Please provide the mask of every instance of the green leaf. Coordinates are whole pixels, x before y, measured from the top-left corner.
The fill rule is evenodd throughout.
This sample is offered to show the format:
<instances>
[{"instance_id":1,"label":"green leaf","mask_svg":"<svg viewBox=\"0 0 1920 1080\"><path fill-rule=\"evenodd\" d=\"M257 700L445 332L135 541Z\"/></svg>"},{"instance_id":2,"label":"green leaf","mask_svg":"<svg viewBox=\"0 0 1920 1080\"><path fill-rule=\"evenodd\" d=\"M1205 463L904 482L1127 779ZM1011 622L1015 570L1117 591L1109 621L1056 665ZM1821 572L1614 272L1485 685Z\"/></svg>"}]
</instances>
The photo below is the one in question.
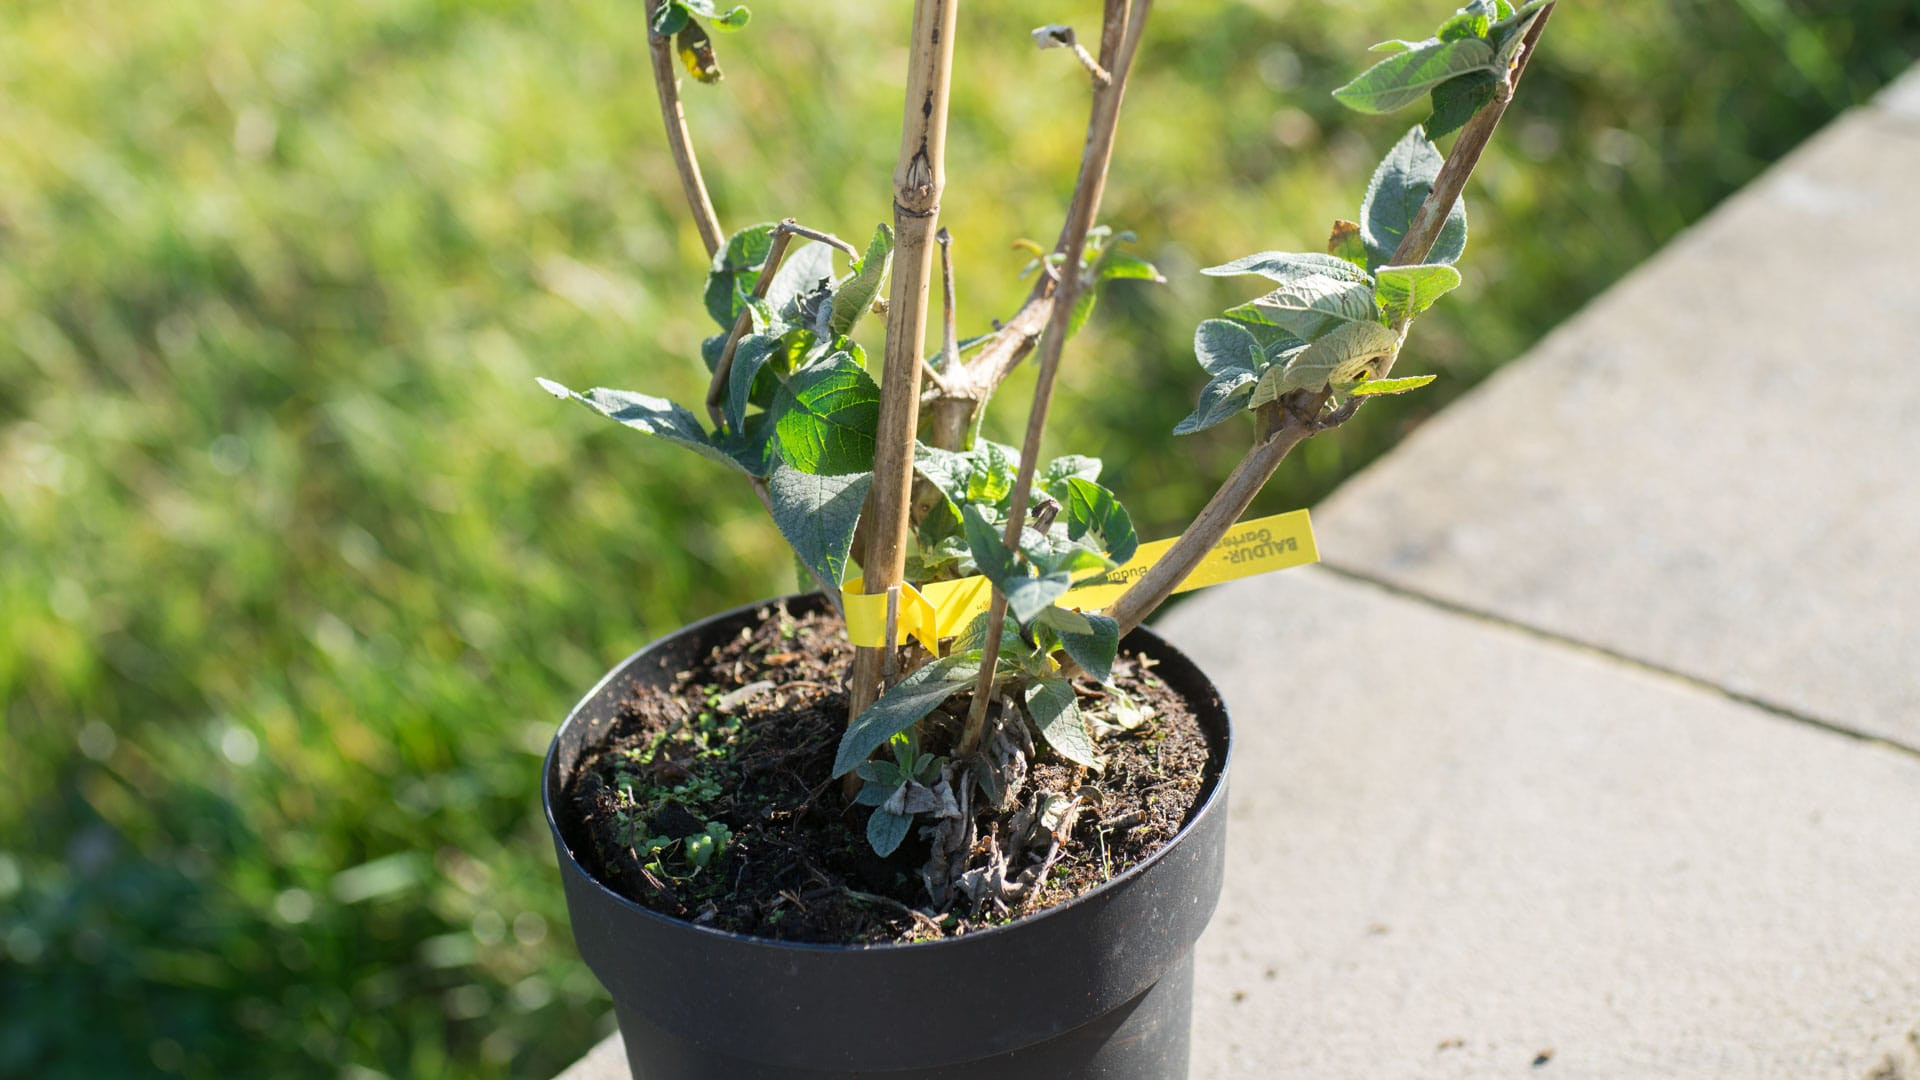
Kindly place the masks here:
<instances>
[{"instance_id":1,"label":"green leaf","mask_svg":"<svg viewBox=\"0 0 1920 1080\"><path fill-rule=\"evenodd\" d=\"M824 362L797 373L784 385L774 410L776 417L776 446L782 459L795 469L820 476L871 472L879 414L880 390L863 369L844 353L837 353Z\"/></svg>"},{"instance_id":2,"label":"green leaf","mask_svg":"<svg viewBox=\"0 0 1920 1080\"><path fill-rule=\"evenodd\" d=\"M1085 571L1106 571L1119 565L1087 543L1069 538L1064 526L1057 523L1045 534L1030 526L1023 529L1020 550L1037 573L1044 576L1063 574L1070 576Z\"/></svg>"},{"instance_id":3,"label":"green leaf","mask_svg":"<svg viewBox=\"0 0 1920 1080\"><path fill-rule=\"evenodd\" d=\"M1078 664L1097 680L1104 683L1110 679L1112 666L1116 657L1119 638L1117 621L1104 615L1086 614L1080 617L1087 625L1087 630L1069 629L1054 619L1057 614L1073 614L1061 608L1052 608L1043 617L1043 621L1049 621L1060 639L1063 650Z\"/></svg>"},{"instance_id":4,"label":"green leaf","mask_svg":"<svg viewBox=\"0 0 1920 1080\"><path fill-rule=\"evenodd\" d=\"M1471 71L1491 69L1495 50L1486 42L1475 37L1458 40L1427 42L1382 60L1333 93L1337 100L1358 112L1379 114L1389 113L1416 101L1434 86Z\"/></svg>"},{"instance_id":5,"label":"green leaf","mask_svg":"<svg viewBox=\"0 0 1920 1080\"><path fill-rule=\"evenodd\" d=\"M1345 220L1336 220L1330 232L1328 247L1329 254L1364 270L1367 265L1367 254L1358 223Z\"/></svg>"},{"instance_id":6,"label":"green leaf","mask_svg":"<svg viewBox=\"0 0 1920 1080\"><path fill-rule=\"evenodd\" d=\"M1083 328L1095 306L1101 285L1110 280L1145 280L1163 284L1166 278L1150 263L1134 255L1120 251L1116 243L1104 247L1085 275L1083 284L1075 298L1075 304L1068 323L1067 333L1070 338ZM1115 239L1119 241L1132 241L1132 233L1122 233Z\"/></svg>"},{"instance_id":7,"label":"green leaf","mask_svg":"<svg viewBox=\"0 0 1920 1080\"><path fill-rule=\"evenodd\" d=\"M1247 410L1258 377L1250 372L1235 372L1214 377L1204 387L1196 409L1177 424L1172 433L1178 435L1185 435L1205 430Z\"/></svg>"},{"instance_id":8,"label":"green leaf","mask_svg":"<svg viewBox=\"0 0 1920 1080\"><path fill-rule=\"evenodd\" d=\"M1316 275L1301 279L1227 312L1230 317L1246 322L1278 327L1303 340L1315 340L1342 322L1373 322L1378 316L1371 284L1325 275ZM1333 260L1350 269L1356 269L1342 260Z\"/></svg>"},{"instance_id":9,"label":"green leaf","mask_svg":"<svg viewBox=\"0 0 1920 1080\"><path fill-rule=\"evenodd\" d=\"M572 399L623 425L691 449L711 459L742 469L741 463L715 444L689 410L671 401L629 391L595 388L581 395L556 382L542 378L537 380L541 387L556 397Z\"/></svg>"},{"instance_id":10,"label":"green leaf","mask_svg":"<svg viewBox=\"0 0 1920 1080\"><path fill-rule=\"evenodd\" d=\"M848 726L839 743L832 774L836 778L854 770L897 733L916 723L956 693L966 689L978 673L978 663L959 656L950 656L933 661L902 678Z\"/></svg>"},{"instance_id":11,"label":"green leaf","mask_svg":"<svg viewBox=\"0 0 1920 1080\"><path fill-rule=\"evenodd\" d=\"M752 477L766 477L776 461L771 446L774 425L770 416L763 412L747 418L740 434L716 432L713 437L714 446L725 453Z\"/></svg>"},{"instance_id":12,"label":"green leaf","mask_svg":"<svg viewBox=\"0 0 1920 1080\"><path fill-rule=\"evenodd\" d=\"M1075 477L1066 481L1067 496L1064 502L1064 513L1069 539L1084 543L1089 542L1115 563L1123 564L1133 557L1138 545L1138 540L1130 515L1111 491L1096 483Z\"/></svg>"},{"instance_id":13,"label":"green leaf","mask_svg":"<svg viewBox=\"0 0 1920 1080\"><path fill-rule=\"evenodd\" d=\"M866 832L868 842L876 854L883 858L891 855L900 845L910 830L913 820L912 815L897 814L877 807L869 817Z\"/></svg>"},{"instance_id":14,"label":"green leaf","mask_svg":"<svg viewBox=\"0 0 1920 1080\"><path fill-rule=\"evenodd\" d=\"M769 222L748 227L733 234L722 248L715 253L704 294L705 305L710 315L723 331L730 331L742 310L746 307L746 295L752 291L771 246L773 232L779 223Z\"/></svg>"},{"instance_id":15,"label":"green leaf","mask_svg":"<svg viewBox=\"0 0 1920 1080\"><path fill-rule=\"evenodd\" d=\"M905 784L909 779L895 763L879 760L867 760L857 767L854 772L864 781L854 800L857 805L881 806L896 789Z\"/></svg>"},{"instance_id":16,"label":"green leaf","mask_svg":"<svg viewBox=\"0 0 1920 1080\"><path fill-rule=\"evenodd\" d=\"M1443 42L1473 38L1485 38L1498 13L1492 0L1474 0L1442 24L1435 37Z\"/></svg>"},{"instance_id":17,"label":"green leaf","mask_svg":"<svg viewBox=\"0 0 1920 1080\"><path fill-rule=\"evenodd\" d=\"M1225 319L1208 319L1195 328L1194 351L1199 364L1215 379L1236 374L1254 375L1264 360L1260 342L1242 325Z\"/></svg>"},{"instance_id":18,"label":"green leaf","mask_svg":"<svg viewBox=\"0 0 1920 1080\"><path fill-rule=\"evenodd\" d=\"M666 0L655 10L652 28L653 33L659 36L668 37L678 32L688 24L690 12L684 0Z\"/></svg>"},{"instance_id":19,"label":"green leaf","mask_svg":"<svg viewBox=\"0 0 1920 1080\"><path fill-rule=\"evenodd\" d=\"M989 620L989 612L981 611L954 638L950 651L951 655L968 657L977 662L982 654ZM1001 659L996 666L1004 665L1007 657L1014 655L1026 647L1016 626L1010 623L1003 623L1000 653Z\"/></svg>"},{"instance_id":20,"label":"green leaf","mask_svg":"<svg viewBox=\"0 0 1920 1080\"><path fill-rule=\"evenodd\" d=\"M1367 283L1371 280L1364 270L1334 256L1317 253L1295 253L1276 251L1267 251L1246 256L1221 265L1205 268L1200 272L1210 276L1237 276L1256 275L1265 277L1283 286L1320 278L1325 278L1344 283Z\"/></svg>"},{"instance_id":21,"label":"green leaf","mask_svg":"<svg viewBox=\"0 0 1920 1080\"><path fill-rule=\"evenodd\" d=\"M768 482L768 493L776 526L806 566L828 584L838 586L843 580L856 527L873 479L871 472L840 475L814 475L777 463Z\"/></svg>"},{"instance_id":22,"label":"green leaf","mask_svg":"<svg viewBox=\"0 0 1920 1080\"><path fill-rule=\"evenodd\" d=\"M1026 690L1026 700L1028 711L1038 729L1049 745L1064 759L1089 768L1097 768L1102 764L1078 710L1076 695L1070 682L1062 679L1037 680Z\"/></svg>"},{"instance_id":23,"label":"green leaf","mask_svg":"<svg viewBox=\"0 0 1920 1080\"><path fill-rule=\"evenodd\" d=\"M1097 481L1103 466L1101 459L1082 455L1065 455L1052 459L1041 472L1041 487L1057 498L1061 497L1060 490L1065 481L1071 478L1077 478L1089 481Z\"/></svg>"},{"instance_id":24,"label":"green leaf","mask_svg":"<svg viewBox=\"0 0 1920 1080\"><path fill-rule=\"evenodd\" d=\"M1383 319L1389 323L1419 315L1427 310L1439 298L1461 284L1461 276L1457 270L1445 264L1420 264L1407 266L1382 267L1376 279L1376 295Z\"/></svg>"},{"instance_id":25,"label":"green leaf","mask_svg":"<svg viewBox=\"0 0 1920 1080\"><path fill-rule=\"evenodd\" d=\"M1433 112L1422 126L1429 138L1436 140L1461 128L1479 111L1494 100L1501 79L1491 72L1481 71L1455 78L1434 88L1432 92Z\"/></svg>"},{"instance_id":26,"label":"green leaf","mask_svg":"<svg viewBox=\"0 0 1920 1080\"><path fill-rule=\"evenodd\" d=\"M1372 266L1378 267L1389 261L1433 187L1444 161L1423 129L1417 126L1409 130L1382 161L1372 177L1361 211L1361 228ZM1458 261L1467 241L1467 223L1464 199L1457 198L1425 262L1450 264Z\"/></svg>"},{"instance_id":27,"label":"green leaf","mask_svg":"<svg viewBox=\"0 0 1920 1080\"><path fill-rule=\"evenodd\" d=\"M1512 64L1525 37L1549 0L1534 0L1496 22L1489 33L1488 40L1495 50L1493 69L1496 74L1504 76Z\"/></svg>"},{"instance_id":28,"label":"green leaf","mask_svg":"<svg viewBox=\"0 0 1920 1080\"><path fill-rule=\"evenodd\" d=\"M1093 625L1087 616L1076 610L1055 606L1043 613L1036 622L1036 626L1042 626L1052 629L1056 634L1063 632L1082 634L1090 634L1094 632Z\"/></svg>"},{"instance_id":29,"label":"green leaf","mask_svg":"<svg viewBox=\"0 0 1920 1080\"><path fill-rule=\"evenodd\" d=\"M941 492L956 510L966 499L967 485L974 468L970 454L945 450L939 447L916 442L914 468Z\"/></svg>"},{"instance_id":30,"label":"green leaf","mask_svg":"<svg viewBox=\"0 0 1920 1080\"><path fill-rule=\"evenodd\" d=\"M966 493L968 501L980 503L998 504L1009 497L1018 475L1018 452L1009 447L981 439L974 453L975 466L969 478Z\"/></svg>"},{"instance_id":31,"label":"green leaf","mask_svg":"<svg viewBox=\"0 0 1920 1080\"><path fill-rule=\"evenodd\" d=\"M1399 53L1417 49L1430 42L1411 41L1403 39L1391 39L1384 41L1378 42L1370 46L1367 51L1375 53Z\"/></svg>"},{"instance_id":32,"label":"green leaf","mask_svg":"<svg viewBox=\"0 0 1920 1080\"><path fill-rule=\"evenodd\" d=\"M854 267L854 273L837 287L833 293L830 326L835 337L847 335L867 311L878 294L892 257L894 240L891 228L884 223L878 226L862 258Z\"/></svg>"},{"instance_id":33,"label":"green leaf","mask_svg":"<svg viewBox=\"0 0 1920 1080\"><path fill-rule=\"evenodd\" d=\"M1098 289L1091 283L1080 289L1075 298L1074 306L1069 318L1066 332L1069 339L1078 334L1090 318L1098 299Z\"/></svg>"},{"instance_id":34,"label":"green leaf","mask_svg":"<svg viewBox=\"0 0 1920 1080\"><path fill-rule=\"evenodd\" d=\"M1354 386L1350 392L1353 396L1366 396L1396 394L1407 392L1424 386L1434 381L1437 375L1427 375L1390 379L1364 381Z\"/></svg>"},{"instance_id":35,"label":"green leaf","mask_svg":"<svg viewBox=\"0 0 1920 1080\"><path fill-rule=\"evenodd\" d=\"M751 16L749 9L743 6L736 6L723 12L710 0L673 0L676 5L682 5L693 14L709 19L718 28L729 30L737 30L747 26Z\"/></svg>"},{"instance_id":36,"label":"green leaf","mask_svg":"<svg viewBox=\"0 0 1920 1080\"><path fill-rule=\"evenodd\" d=\"M729 428L734 431L744 430L746 410L751 400L755 380L771 358L784 347L781 339L766 335L753 334L743 337L737 346L729 371L724 414Z\"/></svg>"},{"instance_id":37,"label":"green leaf","mask_svg":"<svg viewBox=\"0 0 1920 1080\"><path fill-rule=\"evenodd\" d=\"M1166 279L1153 264L1132 254L1120 251L1110 247L1104 251L1096 264L1094 276L1097 281L1122 280L1144 280L1163 284Z\"/></svg>"},{"instance_id":38,"label":"green leaf","mask_svg":"<svg viewBox=\"0 0 1920 1080\"><path fill-rule=\"evenodd\" d=\"M832 247L808 241L791 245L769 284L765 297L766 306L781 322L812 328L809 308L817 306L824 310L830 303L830 284L834 275Z\"/></svg>"},{"instance_id":39,"label":"green leaf","mask_svg":"<svg viewBox=\"0 0 1920 1080\"><path fill-rule=\"evenodd\" d=\"M1262 376L1250 403L1257 407L1295 389L1315 391L1330 384L1337 389L1362 381L1378 368L1380 359L1392 355L1400 339L1395 332L1377 322L1349 323L1339 326L1298 353L1287 364L1270 367Z\"/></svg>"},{"instance_id":40,"label":"green leaf","mask_svg":"<svg viewBox=\"0 0 1920 1080\"><path fill-rule=\"evenodd\" d=\"M1029 624L1071 586L1071 568L1031 567L1006 548L1001 532L988 523L973 504L967 503L961 509L967 543L979 573L987 578L1006 596L1008 611L1021 626Z\"/></svg>"}]
</instances>

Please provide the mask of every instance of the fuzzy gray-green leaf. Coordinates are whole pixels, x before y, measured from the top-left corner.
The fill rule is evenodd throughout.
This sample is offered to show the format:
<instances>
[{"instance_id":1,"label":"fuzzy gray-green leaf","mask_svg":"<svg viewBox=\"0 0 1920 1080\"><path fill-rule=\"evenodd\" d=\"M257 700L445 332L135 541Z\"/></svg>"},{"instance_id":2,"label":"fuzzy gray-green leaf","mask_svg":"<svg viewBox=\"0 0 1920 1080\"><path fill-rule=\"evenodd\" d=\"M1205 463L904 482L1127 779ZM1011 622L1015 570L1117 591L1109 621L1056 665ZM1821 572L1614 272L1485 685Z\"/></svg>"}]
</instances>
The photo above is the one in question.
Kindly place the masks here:
<instances>
[{"instance_id":1,"label":"fuzzy gray-green leaf","mask_svg":"<svg viewBox=\"0 0 1920 1080\"><path fill-rule=\"evenodd\" d=\"M968 687L978 672L978 663L959 656L950 656L929 663L904 677L850 724L840 739L832 774L836 778L854 770L897 733L916 723L952 696Z\"/></svg>"},{"instance_id":2,"label":"fuzzy gray-green leaf","mask_svg":"<svg viewBox=\"0 0 1920 1080\"><path fill-rule=\"evenodd\" d=\"M856 527L873 479L871 472L839 475L813 475L777 462L768 481L768 493L776 526L804 564L825 583L837 586L843 580Z\"/></svg>"},{"instance_id":3,"label":"fuzzy gray-green leaf","mask_svg":"<svg viewBox=\"0 0 1920 1080\"><path fill-rule=\"evenodd\" d=\"M1076 694L1070 682L1063 679L1038 680L1025 692L1028 711L1044 739L1063 759L1090 768L1100 768L1100 758L1078 710Z\"/></svg>"},{"instance_id":4,"label":"fuzzy gray-green leaf","mask_svg":"<svg viewBox=\"0 0 1920 1080\"><path fill-rule=\"evenodd\" d=\"M1194 349L1197 361L1217 382L1222 376L1241 374L1254 375L1262 359L1261 343L1242 325L1225 319L1210 319L1200 323L1195 332Z\"/></svg>"},{"instance_id":5,"label":"fuzzy gray-green leaf","mask_svg":"<svg viewBox=\"0 0 1920 1080\"><path fill-rule=\"evenodd\" d=\"M752 290L771 247L773 231L779 223L769 222L748 227L734 233L714 255L704 295L705 305L710 315L723 331L731 330L741 310L746 307L745 296ZM661 10L666 11L670 5L662 4Z\"/></svg>"},{"instance_id":6,"label":"fuzzy gray-green leaf","mask_svg":"<svg viewBox=\"0 0 1920 1080\"><path fill-rule=\"evenodd\" d=\"M913 820L912 815L896 814L881 808L875 808L869 818L866 830L868 842L876 854L884 858L892 854L900 845L910 830Z\"/></svg>"},{"instance_id":7,"label":"fuzzy gray-green leaf","mask_svg":"<svg viewBox=\"0 0 1920 1080\"><path fill-rule=\"evenodd\" d=\"M542 378L537 380L543 389L557 397L572 399L625 426L691 449L706 457L745 470L741 463L715 444L691 412L675 402L630 391L595 388L583 394L575 392L556 382Z\"/></svg>"},{"instance_id":8,"label":"fuzzy gray-green leaf","mask_svg":"<svg viewBox=\"0 0 1920 1080\"><path fill-rule=\"evenodd\" d=\"M754 382L771 357L781 348L781 339L767 335L751 334L740 339L730 366L724 413L729 429L738 432L744 429L746 410L750 402Z\"/></svg>"},{"instance_id":9,"label":"fuzzy gray-green leaf","mask_svg":"<svg viewBox=\"0 0 1920 1080\"><path fill-rule=\"evenodd\" d=\"M1078 664L1097 680L1104 683L1110 679L1112 666L1116 657L1119 638L1117 621L1104 615L1087 613L1080 616L1087 625L1086 631L1064 628L1056 623L1054 630L1060 639L1063 650ZM1047 618L1066 609L1050 609Z\"/></svg>"},{"instance_id":10,"label":"fuzzy gray-green leaf","mask_svg":"<svg viewBox=\"0 0 1920 1080\"><path fill-rule=\"evenodd\" d=\"M1373 174L1361 211L1361 231L1372 265L1376 269L1390 260L1434 185L1444 160L1422 127L1415 126L1394 146ZM1456 199L1425 262L1451 264L1458 261L1467 241L1467 221L1464 199Z\"/></svg>"},{"instance_id":11,"label":"fuzzy gray-green leaf","mask_svg":"<svg viewBox=\"0 0 1920 1080\"><path fill-rule=\"evenodd\" d=\"M1251 404L1257 406L1275 400L1290 390L1317 390L1330 384L1337 387L1362 381L1378 368L1381 359L1392 354L1398 343L1398 334L1377 322L1343 324L1314 342L1284 365L1276 365L1265 372L1254 392Z\"/></svg>"},{"instance_id":12,"label":"fuzzy gray-green leaf","mask_svg":"<svg viewBox=\"0 0 1920 1080\"><path fill-rule=\"evenodd\" d=\"M881 224L877 228L853 274L835 289L832 300L831 330L836 337L848 334L867 311L878 294L890 264L894 245L893 233L889 226Z\"/></svg>"},{"instance_id":13,"label":"fuzzy gray-green leaf","mask_svg":"<svg viewBox=\"0 0 1920 1080\"><path fill-rule=\"evenodd\" d=\"M1382 60L1333 93L1337 100L1360 112L1380 114L1392 112L1416 101L1435 86L1471 71L1490 69L1494 61L1494 50L1487 42L1475 36L1456 40L1426 42Z\"/></svg>"},{"instance_id":14,"label":"fuzzy gray-green leaf","mask_svg":"<svg viewBox=\"0 0 1920 1080\"><path fill-rule=\"evenodd\" d=\"M1458 77L1435 87L1432 92L1433 111L1422 126L1429 138L1437 140L1463 127L1476 113L1494 100L1501 79L1490 71L1479 71Z\"/></svg>"},{"instance_id":15,"label":"fuzzy gray-green leaf","mask_svg":"<svg viewBox=\"0 0 1920 1080\"><path fill-rule=\"evenodd\" d=\"M1172 432L1177 435L1190 434L1205 430L1247 410L1258 377L1248 371L1218 375L1210 380L1203 389L1197 408L1177 424Z\"/></svg>"},{"instance_id":16,"label":"fuzzy gray-green leaf","mask_svg":"<svg viewBox=\"0 0 1920 1080\"><path fill-rule=\"evenodd\" d=\"M1301 339L1312 341L1342 322L1373 321L1377 316L1372 284L1329 274L1313 274L1298 278L1268 294L1230 310L1227 315L1245 322L1277 327ZM1353 271L1358 270L1342 260L1333 260Z\"/></svg>"}]
</instances>

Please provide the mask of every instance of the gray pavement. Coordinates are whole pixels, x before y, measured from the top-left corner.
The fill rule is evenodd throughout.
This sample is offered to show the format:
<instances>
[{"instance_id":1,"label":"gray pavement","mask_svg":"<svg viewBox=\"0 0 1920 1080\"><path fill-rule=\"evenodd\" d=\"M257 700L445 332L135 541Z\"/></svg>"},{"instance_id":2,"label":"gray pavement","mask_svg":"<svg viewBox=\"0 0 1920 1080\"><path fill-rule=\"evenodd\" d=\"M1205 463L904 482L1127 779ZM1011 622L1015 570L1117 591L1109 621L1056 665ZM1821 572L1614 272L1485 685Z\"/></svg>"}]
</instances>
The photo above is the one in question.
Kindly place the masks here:
<instances>
[{"instance_id":1,"label":"gray pavement","mask_svg":"<svg viewBox=\"0 0 1920 1080\"><path fill-rule=\"evenodd\" d=\"M1200 944L1194 1080L1295 1077L1810 1078L1920 1080L1920 420L1920 128L1920 69L1840 120L1473 394L1435 419L1315 512L1326 563L1201 593L1161 626L1217 676L1238 723L1228 882L1218 917ZM616 1035L564 1079L609 1080L622 1070Z\"/></svg>"}]
</instances>

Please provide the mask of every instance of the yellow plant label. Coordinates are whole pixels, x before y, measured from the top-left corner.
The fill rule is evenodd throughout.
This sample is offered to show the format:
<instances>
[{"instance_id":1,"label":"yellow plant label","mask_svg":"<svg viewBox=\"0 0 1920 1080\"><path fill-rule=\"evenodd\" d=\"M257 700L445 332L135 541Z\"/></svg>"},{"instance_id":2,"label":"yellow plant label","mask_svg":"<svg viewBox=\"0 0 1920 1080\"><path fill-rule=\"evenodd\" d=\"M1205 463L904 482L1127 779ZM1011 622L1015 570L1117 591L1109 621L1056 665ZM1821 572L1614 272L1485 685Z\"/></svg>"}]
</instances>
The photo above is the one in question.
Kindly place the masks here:
<instances>
[{"instance_id":1,"label":"yellow plant label","mask_svg":"<svg viewBox=\"0 0 1920 1080\"><path fill-rule=\"evenodd\" d=\"M1240 523L1228 532L1175 591L1183 592L1250 576L1316 562L1319 557L1308 510L1303 509ZM986 578L977 576L958 580L932 583L920 589L903 583L896 615L896 645L914 638L934 652L940 639L954 636L989 606L993 589ZM1172 548L1177 537L1141 545L1132 559L1121 568L1081 578L1060 600L1060 606L1095 612L1114 602L1134 580L1140 577ZM856 646L878 647L885 643L888 601L886 593L866 594L858 577L843 585L842 596L849 637Z\"/></svg>"}]
</instances>

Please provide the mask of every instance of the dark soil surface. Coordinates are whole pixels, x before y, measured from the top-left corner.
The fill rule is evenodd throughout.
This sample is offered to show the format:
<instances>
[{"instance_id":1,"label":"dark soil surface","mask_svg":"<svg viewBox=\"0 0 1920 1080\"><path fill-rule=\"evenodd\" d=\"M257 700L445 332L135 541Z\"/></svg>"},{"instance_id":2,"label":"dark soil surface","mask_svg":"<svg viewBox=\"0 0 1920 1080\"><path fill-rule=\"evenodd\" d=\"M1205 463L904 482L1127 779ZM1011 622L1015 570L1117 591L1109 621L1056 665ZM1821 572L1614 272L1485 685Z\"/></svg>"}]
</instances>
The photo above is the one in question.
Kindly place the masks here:
<instances>
[{"instance_id":1,"label":"dark soil surface","mask_svg":"<svg viewBox=\"0 0 1920 1080\"><path fill-rule=\"evenodd\" d=\"M864 835L869 808L852 804L829 775L848 706L841 680L853 653L836 616L792 616L775 604L751 627L672 680L671 688L633 686L605 743L582 760L565 802L593 848L575 854L600 881L652 910L727 930L786 940L848 944L919 940L958 935L1056 904L1096 887L1154 853L1183 826L1214 767L1205 736L1188 705L1152 673L1151 661L1122 654L1113 679L1150 716L1125 731L1109 725L1098 742L1106 765L1097 773L1054 757L1040 744L1014 806L999 811L973 788L970 808L977 837L966 859L991 867L1004 850L1016 853L1005 879L1025 869L1031 886L1010 902L996 892L971 897L954 890L936 907L922 872L931 843L917 826L898 851L884 861L873 853ZM1016 836L1035 836L1031 810L1049 797L1079 801L1073 824L1024 851ZM924 749L945 753L967 712L964 694L922 722ZM1078 682L1083 713L1119 717L1095 683Z\"/></svg>"}]
</instances>

